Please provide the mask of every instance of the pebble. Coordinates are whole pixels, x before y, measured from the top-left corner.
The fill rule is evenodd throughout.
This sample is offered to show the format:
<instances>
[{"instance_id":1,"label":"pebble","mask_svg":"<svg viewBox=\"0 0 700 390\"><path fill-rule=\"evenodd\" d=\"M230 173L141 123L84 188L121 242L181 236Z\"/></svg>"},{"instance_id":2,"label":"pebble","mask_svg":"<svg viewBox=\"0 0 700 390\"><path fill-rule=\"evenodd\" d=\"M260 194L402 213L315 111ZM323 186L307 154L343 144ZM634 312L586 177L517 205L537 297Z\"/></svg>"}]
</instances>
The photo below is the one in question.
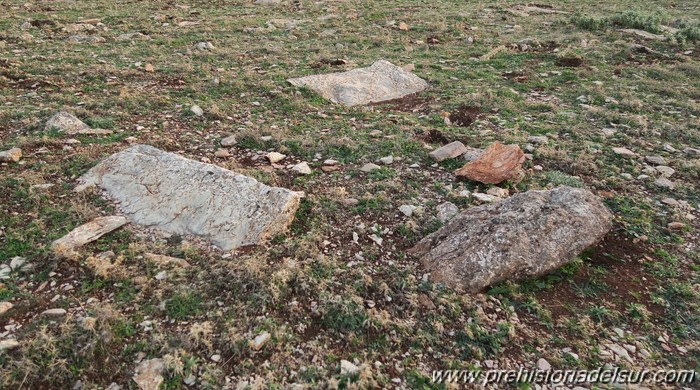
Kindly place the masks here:
<instances>
[{"instance_id":1,"label":"pebble","mask_svg":"<svg viewBox=\"0 0 700 390\"><path fill-rule=\"evenodd\" d=\"M617 131L616 129L610 128L605 128L601 129L601 133L602 132L604 136L609 137L614 135Z\"/></svg>"},{"instance_id":2,"label":"pebble","mask_svg":"<svg viewBox=\"0 0 700 390\"><path fill-rule=\"evenodd\" d=\"M196 116L201 117L204 115L204 111L203 110L200 106L196 105L193 105L190 109L190 111L196 115Z\"/></svg>"},{"instance_id":3,"label":"pebble","mask_svg":"<svg viewBox=\"0 0 700 390\"><path fill-rule=\"evenodd\" d=\"M454 204L450 202L445 202L437 206L437 216L440 221L444 224L455 216L459 213L459 208Z\"/></svg>"},{"instance_id":4,"label":"pebble","mask_svg":"<svg viewBox=\"0 0 700 390\"><path fill-rule=\"evenodd\" d=\"M266 343L271 339L271 334L267 332L264 332L259 334L259 335L255 337L252 343L252 348L257 351L258 351L263 348Z\"/></svg>"},{"instance_id":5,"label":"pebble","mask_svg":"<svg viewBox=\"0 0 700 390\"><path fill-rule=\"evenodd\" d=\"M379 161L385 165L391 165L394 161L394 157L392 156L388 156L384 157L381 157Z\"/></svg>"},{"instance_id":6,"label":"pebble","mask_svg":"<svg viewBox=\"0 0 700 390\"><path fill-rule=\"evenodd\" d=\"M667 227L672 230L680 230L684 228L685 228L686 225L684 223L680 222L672 222L668 224Z\"/></svg>"},{"instance_id":7,"label":"pebble","mask_svg":"<svg viewBox=\"0 0 700 390\"><path fill-rule=\"evenodd\" d=\"M656 155L652 156L647 156L645 157L645 161L651 164L656 165L666 165L666 161L663 157Z\"/></svg>"},{"instance_id":8,"label":"pebble","mask_svg":"<svg viewBox=\"0 0 700 390\"><path fill-rule=\"evenodd\" d=\"M230 147L236 144L237 142L236 136L235 135L231 135L231 136L226 137L220 141L221 146L228 147Z\"/></svg>"},{"instance_id":9,"label":"pebble","mask_svg":"<svg viewBox=\"0 0 700 390\"><path fill-rule=\"evenodd\" d=\"M675 173L674 169L668 166L662 165L656 167L656 171L663 177L669 178Z\"/></svg>"},{"instance_id":10,"label":"pebble","mask_svg":"<svg viewBox=\"0 0 700 390\"><path fill-rule=\"evenodd\" d=\"M307 162L302 162L300 163L295 165L290 169L293 171L299 174L306 175L311 174L312 171Z\"/></svg>"},{"instance_id":11,"label":"pebble","mask_svg":"<svg viewBox=\"0 0 700 390\"><path fill-rule=\"evenodd\" d=\"M676 200L672 198L665 198L661 200L661 202L668 205L677 207L680 206L680 203Z\"/></svg>"},{"instance_id":12,"label":"pebble","mask_svg":"<svg viewBox=\"0 0 700 390\"><path fill-rule=\"evenodd\" d=\"M335 166L339 164L339 161L334 160L330 159L328 159L323 162L323 165L330 166Z\"/></svg>"},{"instance_id":13,"label":"pebble","mask_svg":"<svg viewBox=\"0 0 700 390\"><path fill-rule=\"evenodd\" d=\"M685 154L687 154L693 156L700 156L700 149L692 148L688 147L683 150Z\"/></svg>"},{"instance_id":14,"label":"pebble","mask_svg":"<svg viewBox=\"0 0 700 390\"><path fill-rule=\"evenodd\" d=\"M417 209L417 206L411 205L403 205L399 207L399 211L401 212L408 217L411 217L416 209Z\"/></svg>"},{"instance_id":15,"label":"pebble","mask_svg":"<svg viewBox=\"0 0 700 390\"><path fill-rule=\"evenodd\" d=\"M658 177L654 182L654 184L658 187L666 189L673 189L675 188L675 184L667 178L665 177Z\"/></svg>"},{"instance_id":16,"label":"pebble","mask_svg":"<svg viewBox=\"0 0 700 390\"><path fill-rule=\"evenodd\" d=\"M499 200L499 198L493 195L481 193L472 193L472 197L481 202L486 202L490 203Z\"/></svg>"},{"instance_id":17,"label":"pebble","mask_svg":"<svg viewBox=\"0 0 700 390\"><path fill-rule=\"evenodd\" d=\"M637 156L635 155L637 154L627 148L621 147L616 147L612 149L614 153L623 157L629 158Z\"/></svg>"},{"instance_id":18,"label":"pebble","mask_svg":"<svg viewBox=\"0 0 700 390\"><path fill-rule=\"evenodd\" d=\"M488 195L492 195L499 198L504 198L508 196L509 194L509 190L498 187L493 187L486 191Z\"/></svg>"},{"instance_id":19,"label":"pebble","mask_svg":"<svg viewBox=\"0 0 700 390\"><path fill-rule=\"evenodd\" d=\"M7 339L3 340L0 340L0 351L13 349L19 346L20 345L18 341L14 339Z\"/></svg>"},{"instance_id":20,"label":"pebble","mask_svg":"<svg viewBox=\"0 0 700 390\"><path fill-rule=\"evenodd\" d=\"M267 154L267 159L272 163L276 163L286 158L286 155L276 152L271 152Z\"/></svg>"},{"instance_id":21,"label":"pebble","mask_svg":"<svg viewBox=\"0 0 700 390\"><path fill-rule=\"evenodd\" d=\"M534 144L542 145L548 143L548 137L544 136L530 136L527 138L527 142Z\"/></svg>"},{"instance_id":22,"label":"pebble","mask_svg":"<svg viewBox=\"0 0 700 390\"><path fill-rule=\"evenodd\" d=\"M368 163L364 165L359 169L363 172L369 172L380 168L381 167L377 165L372 163Z\"/></svg>"},{"instance_id":23,"label":"pebble","mask_svg":"<svg viewBox=\"0 0 700 390\"><path fill-rule=\"evenodd\" d=\"M5 313L11 309L14 305L12 303L8 302L4 301L6 302L0 302L0 315L4 314Z\"/></svg>"},{"instance_id":24,"label":"pebble","mask_svg":"<svg viewBox=\"0 0 700 390\"><path fill-rule=\"evenodd\" d=\"M213 44L212 43L203 41L204 42L200 42L195 45L195 49L202 51L213 50L214 48Z\"/></svg>"},{"instance_id":25,"label":"pebble","mask_svg":"<svg viewBox=\"0 0 700 390\"><path fill-rule=\"evenodd\" d=\"M50 309L46 310L40 314L47 316L56 317L67 315L66 314L66 310L61 308L57 308L53 309Z\"/></svg>"},{"instance_id":26,"label":"pebble","mask_svg":"<svg viewBox=\"0 0 700 390\"><path fill-rule=\"evenodd\" d=\"M161 271L155 275L155 279L158 280L163 280L167 278L167 272L165 271Z\"/></svg>"},{"instance_id":27,"label":"pebble","mask_svg":"<svg viewBox=\"0 0 700 390\"><path fill-rule=\"evenodd\" d=\"M220 158L224 158L229 157L231 156L230 152L226 149L219 149L215 152L215 156Z\"/></svg>"},{"instance_id":28,"label":"pebble","mask_svg":"<svg viewBox=\"0 0 700 390\"><path fill-rule=\"evenodd\" d=\"M13 148L8 150L0 152L0 162L7 162L7 163L19 161L22 156L22 152L21 149L17 148Z\"/></svg>"},{"instance_id":29,"label":"pebble","mask_svg":"<svg viewBox=\"0 0 700 390\"><path fill-rule=\"evenodd\" d=\"M217 354L215 354L210 357L210 359L214 362L219 362L221 359L221 355Z\"/></svg>"},{"instance_id":30,"label":"pebble","mask_svg":"<svg viewBox=\"0 0 700 390\"><path fill-rule=\"evenodd\" d=\"M551 370L551 366L549 362L543 358L540 358L537 362L537 368L542 371L546 371Z\"/></svg>"},{"instance_id":31,"label":"pebble","mask_svg":"<svg viewBox=\"0 0 700 390\"><path fill-rule=\"evenodd\" d=\"M351 375L356 373L359 372L359 367L347 360L341 360L340 365L341 374L346 375Z\"/></svg>"}]
</instances>

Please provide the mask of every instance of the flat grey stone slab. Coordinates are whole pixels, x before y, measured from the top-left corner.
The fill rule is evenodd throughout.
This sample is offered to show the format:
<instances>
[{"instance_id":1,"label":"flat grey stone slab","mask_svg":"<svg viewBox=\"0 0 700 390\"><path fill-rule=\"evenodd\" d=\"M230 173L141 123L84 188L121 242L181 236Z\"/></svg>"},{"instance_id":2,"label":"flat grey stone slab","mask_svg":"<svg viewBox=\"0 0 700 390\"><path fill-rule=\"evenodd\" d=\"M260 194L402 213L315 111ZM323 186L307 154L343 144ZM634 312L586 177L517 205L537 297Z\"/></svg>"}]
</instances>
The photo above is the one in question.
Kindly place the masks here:
<instances>
[{"instance_id":1,"label":"flat grey stone slab","mask_svg":"<svg viewBox=\"0 0 700 390\"><path fill-rule=\"evenodd\" d=\"M391 100L422 91L428 87L428 83L419 77L385 60L378 60L369 67L356 69L344 72L319 75L314 75L287 80L293 85L310 88L328 100L349 106L354 106Z\"/></svg>"},{"instance_id":2,"label":"flat grey stone slab","mask_svg":"<svg viewBox=\"0 0 700 390\"><path fill-rule=\"evenodd\" d=\"M136 145L105 159L80 178L82 188L93 184L105 190L108 196L118 202L121 210L132 222L148 227L154 227L173 234L190 234L206 239L224 250L231 250L242 246L258 244L286 231L293 219L300 201L300 194L283 188L267 186L249 177L241 175L214 165L202 163L146 145Z\"/></svg>"}]
</instances>

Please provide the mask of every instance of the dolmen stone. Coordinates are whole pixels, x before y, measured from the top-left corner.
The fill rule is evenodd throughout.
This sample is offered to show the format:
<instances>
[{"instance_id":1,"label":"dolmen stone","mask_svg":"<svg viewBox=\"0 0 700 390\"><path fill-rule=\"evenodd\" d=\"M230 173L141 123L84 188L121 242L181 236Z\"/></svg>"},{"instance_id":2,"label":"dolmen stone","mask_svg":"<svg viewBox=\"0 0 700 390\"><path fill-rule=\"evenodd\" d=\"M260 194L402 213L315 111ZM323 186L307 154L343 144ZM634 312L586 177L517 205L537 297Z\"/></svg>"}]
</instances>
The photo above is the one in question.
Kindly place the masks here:
<instances>
[{"instance_id":1,"label":"dolmen stone","mask_svg":"<svg viewBox=\"0 0 700 390\"><path fill-rule=\"evenodd\" d=\"M156 228L172 234L188 234L204 238L224 250L232 250L241 246L256 245L285 232L293 220L300 201L301 195L288 189L268 186L253 179L214 165L202 163L146 145L135 145L105 159L80 178L80 187L85 188L94 184L104 190L108 196L117 202L120 209L132 222L143 226Z\"/></svg>"},{"instance_id":2,"label":"dolmen stone","mask_svg":"<svg viewBox=\"0 0 700 390\"><path fill-rule=\"evenodd\" d=\"M334 102L349 106L354 106L380 102L396 99L425 90L429 86L426 81L402 68L384 60L378 60L369 67L359 68L344 72L319 75L314 75L287 80L294 86L310 88L325 98Z\"/></svg>"},{"instance_id":3,"label":"dolmen stone","mask_svg":"<svg viewBox=\"0 0 700 390\"><path fill-rule=\"evenodd\" d=\"M422 240L408 252L417 255L433 281L469 292L477 292L492 284L508 279L518 279L543 275L571 261L585 249L602 239L612 226L612 215L599 199L588 190L564 186L549 190L533 190L518 194L500 202L470 208L453 218L442 228Z\"/></svg>"}]
</instances>

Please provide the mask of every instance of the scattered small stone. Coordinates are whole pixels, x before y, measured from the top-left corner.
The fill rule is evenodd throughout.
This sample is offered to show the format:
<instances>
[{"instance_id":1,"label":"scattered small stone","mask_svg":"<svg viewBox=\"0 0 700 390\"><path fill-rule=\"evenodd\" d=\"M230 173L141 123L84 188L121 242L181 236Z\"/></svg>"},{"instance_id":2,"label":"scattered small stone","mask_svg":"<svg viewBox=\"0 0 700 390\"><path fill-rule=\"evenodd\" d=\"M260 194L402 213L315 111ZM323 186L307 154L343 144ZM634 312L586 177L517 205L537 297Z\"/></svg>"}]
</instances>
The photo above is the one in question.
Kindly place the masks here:
<instances>
[{"instance_id":1,"label":"scattered small stone","mask_svg":"<svg viewBox=\"0 0 700 390\"><path fill-rule=\"evenodd\" d=\"M15 339L3 339L5 340L0 340L0 351L11 350L18 347L20 345L18 341Z\"/></svg>"},{"instance_id":2,"label":"scattered small stone","mask_svg":"<svg viewBox=\"0 0 700 390\"><path fill-rule=\"evenodd\" d=\"M32 268L30 264L26 263L26 258L17 256L16 256L11 259L9 266L13 271L17 272L23 270L27 270Z\"/></svg>"},{"instance_id":3,"label":"scattered small stone","mask_svg":"<svg viewBox=\"0 0 700 390\"><path fill-rule=\"evenodd\" d=\"M676 199L670 198L665 198L660 201L663 203L672 206L676 207L680 206L680 204Z\"/></svg>"},{"instance_id":4,"label":"scattered small stone","mask_svg":"<svg viewBox=\"0 0 700 390\"><path fill-rule=\"evenodd\" d=\"M221 359L221 355L217 354L215 354L210 357L210 359L214 362L219 362Z\"/></svg>"},{"instance_id":5,"label":"scattered small stone","mask_svg":"<svg viewBox=\"0 0 700 390\"><path fill-rule=\"evenodd\" d=\"M527 142L534 144L543 145L548 143L548 137L544 136L530 136L527 138Z\"/></svg>"},{"instance_id":6,"label":"scattered small stone","mask_svg":"<svg viewBox=\"0 0 700 390\"><path fill-rule=\"evenodd\" d=\"M430 310L434 310L436 307L434 303L432 301L426 294L422 293L418 295L418 303L422 306Z\"/></svg>"},{"instance_id":7,"label":"scattered small stone","mask_svg":"<svg viewBox=\"0 0 700 390\"><path fill-rule=\"evenodd\" d=\"M261 350L264 346L271 338L271 334L267 332L262 332L256 336L252 342L252 348L256 351L257 351Z\"/></svg>"},{"instance_id":8,"label":"scattered small stone","mask_svg":"<svg viewBox=\"0 0 700 390\"><path fill-rule=\"evenodd\" d=\"M455 158L467 152L468 150L462 142L456 141L439 148L429 153L429 156L433 159L439 162L443 161L447 159Z\"/></svg>"},{"instance_id":9,"label":"scattered small stone","mask_svg":"<svg viewBox=\"0 0 700 390\"><path fill-rule=\"evenodd\" d=\"M144 68L145 72L151 73L155 72L154 66L152 64L148 63L147 63Z\"/></svg>"},{"instance_id":10,"label":"scattered small stone","mask_svg":"<svg viewBox=\"0 0 700 390\"><path fill-rule=\"evenodd\" d=\"M12 162L16 162L20 160L22 156L22 152L20 148L13 148L8 150L0 152L0 162L5 162L9 163Z\"/></svg>"},{"instance_id":11,"label":"scattered small stone","mask_svg":"<svg viewBox=\"0 0 700 390\"><path fill-rule=\"evenodd\" d=\"M363 172L369 172L378 169L381 167L373 163L368 163L364 165L359 169Z\"/></svg>"},{"instance_id":12,"label":"scattered small stone","mask_svg":"<svg viewBox=\"0 0 700 390\"><path fill-rule=\"evenodd\" d=\"M342 199L341 202L344 206L349 207L351 207L357 205L359 202L359 200L354 198L344 198L346 199Z\"/></svg>"},{"instance_id":13,"label":"scattered small stone","mask_svg":"<svg viewBox=\"0 0 700 390\"><path fill-rule=\"evenodd\" d=\"M271 152L267 154L267 158L270 162L271 163L276 163L286 158L286 155L276 152Z\"/></svg>"},{"instance_id":14,"label":"scattered small stone","mask_svg":"<svg viewBox=\"0 0 700 390\"><path fill-rule=\"evenodd\" d=\"M668 166L662 165L658 165L655 169L662 177L669 178L675 173L674 169Z\"/></svg>"},{"instance_id":15,"label":"scattered small stone","mask_svg":"<svg viewBox=\"0 0 700 390\"><path fill-rule=\"evenodd\" d=\"M667 225L667 227L671 230L680 230L684 229L686 225L684 223L680 222L672 222Z\"/></svg>"},{"instance_id":16,"label":"scattered small stone","mask_svg":"<svg viewBox=\"0 0 700 390\"><path fill-rule=\"evenodd\" d=\"M350 375L355 374L359 372L359 367L349 361L345 360L341 360L340 365L341 374L344 375Z\"/></svg>"},{"instance_id":17,"label":"scattered small stone","mask_svg":"<svg viewBox=\"0 0 700 390\"><path fill-rule=\"evenodd\" d=\"M634 363L627 350L620 346L616 344L606 344L606 348L607 347L617 355L623 358L629 362Z\"/></svg>"},{"instance_id":18,"label":"scattered small stone","mask_svg":"<svg viewBox=\"0 0 700 390\"><path fill-rule=\"evenodd\" d=\"M196 377L192 374L189 374L183 381L183 383L188 386L189 386L193 385L196 381Z\"/></svg>"},{"instance_id":19,"label":"scattered small stone","mask_svg":"<svg viewBox=\"0 0 700 390\"><path fill-rule=\"evenodd\" d=\"M647 156L645 157L645 161L651 164L656 165L666 165L666 160L661 156L655 155L653 156Z\"/></svg>"},{"instance_id":20,"label":"scattered small stone","mask_svg":"<svg viewBox=\"0 0 700 390\"><path fill-rule=\"evenodd\" d=\"M379 161L385 165L391 165L394 161L394 157L392 156L388 156L384 157L381 157Z\"/></svg>"},{"instance_id":21,"label":"scattered small stone","mask_svg":"<svg viewBox=\"0 0 700 390\"><path fill-rule=\"evenodd\" d=\"M537 362L537 366L538 370L544 371L548 371L551 370L551 366L549 362L543 358L540 358Z\"/></svg>"},{"instance_id":22,"label":"scattered small stone","mask_svg":"<svg viewBox=\"0 0 700 390\"><path fill-rule=\"evenodd\" d=\"M0 315L2 315L8 311L14 306L12 303L5 301L1 302L0 303Z\"/></svg>"},{"instance_id":23,"label":"scattered small stone","mask_svg":"<svg viewBox=\"0 0 700 390\"><path fill-rule=\"evenodd\" d=\"M52 249L57 255L65 257L72 257L74 250L86 244L96 240L102 236L119 228L127 223L127 219L122 216L109 216L105 217L99 217L90 222L77 227L63 237L52 242Z\"/></svg>"},{"instance_id":24,"label":"scattered small stone","mask_svg":"<svg viewBox=\"0 0 700 390\"><path fill-rule=\"evenodd\" d=\"M475 199L481 202L487 203L491 203L496 201L500 199L499 198L493 195L482 193L472 193L471 196Z\"/></svg>"},{"instance_id":25,"label":"scattered small stone","mask_svg":"<svg viewBox=\"0 0 700 390\"><path fill-rule=\"evenodd\" d=\"M203 42L205 41L195 44L195 49L202 51L210 51L215 49L213 48L215 48L213 44L209 42Z\"/></svg>"},{"instance_id":26,"label":"scattered small stone","mask_svg":"<svg viewBox=\"0 0 700 390\"><path fill-rule=\"evenodd\" d=\"M161 281L166 279L167 277L167 272L165 271L160 271L155 275L155 279Z\"/></svg>"},{"instance_id":27,"label":"scattered small stone","mask_svg":"<svg viewBox=\"0 0 700 390\"><path fill-rule=\"evenodd\" d=\"M499 198L504 198L508 197L509 193L510 192L506 189L498 187L493 187L488 190L487 189L487 194L495 196Z\"/></svg>"},{"instance_id":28,"label":"scattered small stone","mask_svg":"<svg viewBox=\"0 0 700 390\"><path fill-rule=\"evenodd\" d=\"M323 162L323 165L328 166L335 166L339 164L339 161L330 159L328 159Z\"/></svg>"},{"instance_id":29,"label":"scattered small stone","mask_svg":"<svg viewBox=\"0 0 700 390\"><path fill-rule=\"evenodd\" d=\"M69 113L64 111L61 111L52 116L47 122L45 126L45 131L49 131L56 129L70 135L80 134L85 135L106 135L114 133L110 130L100 129L92 129L86 124L76 117Z\"/></svg>"},{"instance_id":30,"label":"scattered small stone","mask_svg":"<svg viewBox=\"0 0 700 390\"><path fill-rule=\"evenodd\" d=\"M675 188L675 184L667 178L665 177L658 177L654 182L655 185L661 188L667 189L671 189L671 190Z\"/></svg>"},{"instance_id":31,"label":"scattered small stone","mask_svg":"<svg viewBox=\"0 0 700 390\"><path fill-rule=\"evenodd\" d=\"M447 222L459 213L459 208L454 204L450 202L445 202L437 206L437 215L438 219L443 223Z\"/></svg>"},{"instance_id":32,"label":"scattered small stone","mask_svg":"<svg viewBox=\"0 0 700 390\"><path fill-rule=\"evenodd\" d=\"M56 308L52 309L49 309L42 312L41 314L45 316L52 317L60 317L66 315L66 310L61 308Z\"/></svg>"},{"instance_id":33,"label":"scattered small stone","mask_svg":"<svg viewBox=\"0 0 700 390\"><path fill-rule=\"evenodd\" d=\"M234 135L232 135L225 138L220 141L221 146L226 147L230 147L236 145L237 141L236 136Z\"/></svg>"},{"instance_id":34,"label":"scattered small stone","mask_svg":"<svg viewBox=\"0 0 700 390\"><path fill-rule=\"evenodd\" d=\"M635 153L628 149L623 147L616 147L612 149L614 153L623 157L627 158L631 158L636 156L636 153Z\"/></svg>"},{"instance_id":35,"label":"scattered small stone","mask_svg":"<svg viewBox=\"0 0 700 390\"><path fill-rule=\"evenodd\" d=\"M417 209L417 206L409 205L403 205L399 207L399 211L401 212L408 217L411 217L416 209Z\"/></svg>"},{"instance_id":36,"label":"scattered small stone","mask_svg":"<svg viewBox=\"0 0 700 390\"><path fill-rule=\"evenodd\" d=\"M700 156L700 149L692 148L688 147L683 150L685 154L687 154L693 156Z\"/></svg>"},{"instance_id":37,"label":"scattered small stone","mask_svg":"<svg viewBox=\"0 0 700 390\"><path fill-rule=\"evenodd\" d=\"M616 134L617 130L612 128L605 128L601 129L601 131L605 137L610 137Z\"/></svg>"},{"instance_id":38,"label":"scattered small stone","mask_svg":"<svg viewBox=\"0 0 700 390\"><path fill-rule=\"evenodd\" d=\"M664 150L671 153L675 153L679 151L672 146L673 145L668 144L664 144L663 147Z\"/></svg>"},{"instance_id":39,"label":"scattered small stone","mask_svg":"<svg viewBox=\"0 0 700 390\"><path fill-rule=\"evenodd\" d=\"M231 156L230 152L226 149L219 149L215 152L215 156L219 158L226 158Z\"/></svg>"},{"instance_id":40,"label":"scattered small stone","mask_svg":"<svg viewBox=\"0 0 700 390\"><path fill-rule=\"evenodd\" d=\"M312 171L307 162L302 162L300 163L295 165L290 169L295 172L299 174L306 175L311 174Z\"/></svg>"},{"instance_id":41,"label":"scattered small stone","mask_svg":"<svg viewBox=\"0 0 700 390\"><path fill-rule=\"evenodd\" d=\"M151 253L145 253L144 256L145 259L154 263L157 265L164 266L174 265L185 268L189 267L191 265L185 260L180 258L157 254Z\"/></svg>"},{"instance_id":42,"label":"scattered small stone","mask_svg":"<svg viewBox=\"0 0 700 390\"><path fill-rule=\"evenodd\" d=\"M141 390L158 390L160 386L164 381L164 377L161 375L165 367L165 363L163 359L157 358L143 361L136 367L133 379L138 385Z\"/></svg>"},{"instance_id":43,"label":"scattered small stone","mask_svg":"<svg viewBox=\"0 0 700 390\"><path fill-rule=\"evenodd\" d=\"M190 111L196 115L196 116L201 117L204 115L204 111L203 110L200 106L196 105L193 105L190 109Z\"/></svg>"}]
</instances>

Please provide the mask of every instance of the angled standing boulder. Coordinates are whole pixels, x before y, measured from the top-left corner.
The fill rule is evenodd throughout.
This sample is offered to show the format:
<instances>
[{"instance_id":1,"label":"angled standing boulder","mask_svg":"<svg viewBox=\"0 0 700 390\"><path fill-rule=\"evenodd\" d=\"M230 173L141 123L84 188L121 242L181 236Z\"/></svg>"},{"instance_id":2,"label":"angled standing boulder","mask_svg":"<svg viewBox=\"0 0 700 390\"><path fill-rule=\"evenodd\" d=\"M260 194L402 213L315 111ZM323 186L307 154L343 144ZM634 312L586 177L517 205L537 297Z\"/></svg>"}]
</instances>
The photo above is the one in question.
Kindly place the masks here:
<instances>
[{"instance_id":1,"label":"angled standing boulder","mask_svg":"<svg viewBox=\"0 0 700 390\"><path fill-rule=\"evenodd\" d=\"M587 190L563 186L547 191L528 191L499 202L470 208L452 219L441 229L423 239L408 252L419 256L422 264L431 274L431 278L435 281L470 292L477 292L490 285L503 280L537 276L547 273L573 260L581 251L599 241L612 228L612 215L597 197Z\"/></svg>"},{"instance_id":2,"label":"angled standing boulder","mask_svg":"<svg viewBox=\"0 0 700 390\"><path fill-rule=\"evenodd\" d=\"M328 100L349 106L353 106L379 102L400 98L404 96L422 91L428 87L427 82L419 77L385 60L375 61L370 67L356 69L344 72L320 75L314 75L287 80L293 85L310 88Z\"/></svg>"},{"instance_id":3,"label":"angled standing boulder","mask_svg":"<svg viewBox=\"0 0 700 390\"><path fill-rule=\"evenodd\" d=\"M189 234L201 237L227 251L242 246L258 244L286 231L299 205L300 195L287 189L267 186L253 179L210 164L201 163L146 145L136 145L105 159L80 178L83 188L93 184L103 189L113 199L117 201L122 212L133 222L140 225L157 228L173 234Z\"/></svg>"}]
</instances>

